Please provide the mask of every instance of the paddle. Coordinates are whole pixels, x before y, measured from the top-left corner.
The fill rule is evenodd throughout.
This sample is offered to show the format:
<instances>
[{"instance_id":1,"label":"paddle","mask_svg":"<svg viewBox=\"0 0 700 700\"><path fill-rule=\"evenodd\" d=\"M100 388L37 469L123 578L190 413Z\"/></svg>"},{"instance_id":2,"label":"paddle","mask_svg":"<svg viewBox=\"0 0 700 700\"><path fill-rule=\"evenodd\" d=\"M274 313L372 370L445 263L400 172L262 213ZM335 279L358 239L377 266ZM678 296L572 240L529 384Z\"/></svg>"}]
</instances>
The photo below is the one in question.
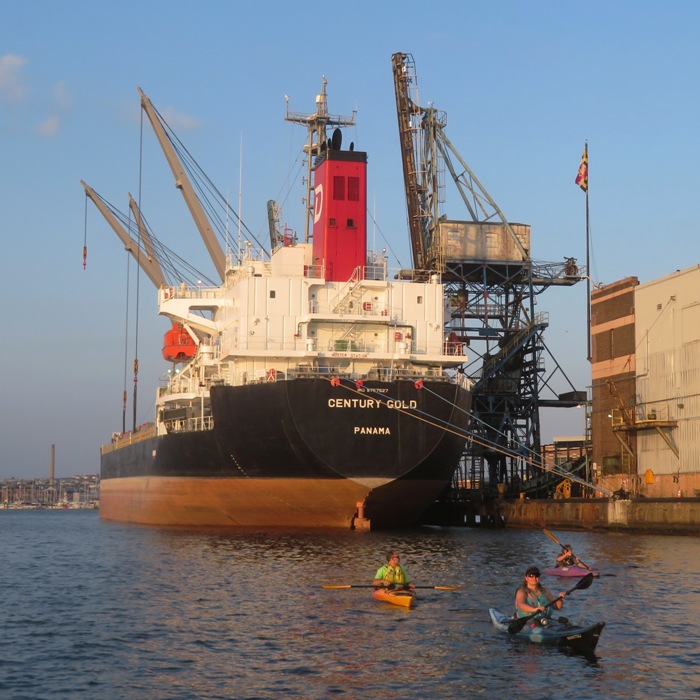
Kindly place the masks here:
<instances>
[{"instance_id":1,"label":"paddle","mask_svg":"<svg viewBox=\"0 0 700 700\"><path fill-rule=\"evenodd\" d=\"M547 529L543 529L544 534L546 535L556 543L564 550L564 545L549 531ZM590 571L592 571L591 567L587 565L579 559L577 558L582 567L586 568Z\"/></svg>"},{"instance_id":2,"label":"paddle","mask_svg":"<svg viewBox=\"0 0 700 700\"><path fill-rule=\"evenodd\" d=\"M322 588L327 589L338 589L361 588L381 588L370 584L346 584L342 585L322 585ZM415 586L416 589L425 589L444 590L451 591L460 590L462 586L420 586Z\"/></svg>"},{"instance_id":3,"label":"paddle","mask_svg":"<svg viewBox=\"0 0 700 700\"><path fill-rule=\"evenodd\" d=\"M508 625L508 634L515 634L524 628L527 622L543 612L541 610L524 617L517 618ZM580 579L577 584L564 594L568 595L577 590L587 589L592 584L594 576L591 572ZM550 602L544 606L545 609L550 607L563 598L559 595L555 600Z\"/></svg>"}]
</instances>

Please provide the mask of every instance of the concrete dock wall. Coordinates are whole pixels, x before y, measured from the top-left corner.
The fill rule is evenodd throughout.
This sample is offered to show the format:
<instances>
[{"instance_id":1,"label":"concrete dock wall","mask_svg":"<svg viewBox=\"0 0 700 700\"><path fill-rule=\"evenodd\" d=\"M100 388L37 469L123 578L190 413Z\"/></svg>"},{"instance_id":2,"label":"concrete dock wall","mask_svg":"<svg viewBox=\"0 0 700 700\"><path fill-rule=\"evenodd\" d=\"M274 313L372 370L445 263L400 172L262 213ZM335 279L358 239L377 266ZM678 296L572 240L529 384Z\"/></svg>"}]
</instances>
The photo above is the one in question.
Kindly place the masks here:
<instances>
[{"instance_id":1,"label":"concrete dock wall","mask_svg":"<svg viewBox=\"0 0 700 700\"><path fill-rule=\"evenodd\" d=\"M700 534L700 498L674 499L663 499L613 500L605 499L527 500L509 500L501 499L482 505L480 515L507 527L520 528L605 529L654 533Z\"/></svg>"}]
</instances>

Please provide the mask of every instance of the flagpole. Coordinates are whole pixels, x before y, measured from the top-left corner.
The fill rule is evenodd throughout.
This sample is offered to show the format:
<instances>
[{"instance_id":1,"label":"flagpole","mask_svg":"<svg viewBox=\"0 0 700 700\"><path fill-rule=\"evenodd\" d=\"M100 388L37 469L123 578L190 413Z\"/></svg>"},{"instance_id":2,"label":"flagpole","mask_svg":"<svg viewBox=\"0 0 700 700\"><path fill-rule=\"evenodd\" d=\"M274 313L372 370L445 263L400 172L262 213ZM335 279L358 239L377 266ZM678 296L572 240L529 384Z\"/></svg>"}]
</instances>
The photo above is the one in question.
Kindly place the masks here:
<instances>
[{"instance_id":1,"label":"flagpole","mask_svg":"<svg viewBox=\"0 0 700 700\"><path fill-rule=\"evenodd\" d=\"M592 362L591 313L591 289L590 266L590 231L589 208L589 195L588 180L589 170L588 141L586 140L581 160L575 182L585 193L586 199L586 272L587 300L587 361Z\"/></svg>"},{"instance_id":2,"label":"flagpole","mask_svg":"<svg viewBox=\"0 0 700 700\"><path fill-rule=\"evenodd\" d=\"M585 193L586 199L586 271L587 293L587 361L592 362L591 323L591 289L590 266L590 238L589 215L589 193L587 188Z\"/></svg>"}]
</instances>

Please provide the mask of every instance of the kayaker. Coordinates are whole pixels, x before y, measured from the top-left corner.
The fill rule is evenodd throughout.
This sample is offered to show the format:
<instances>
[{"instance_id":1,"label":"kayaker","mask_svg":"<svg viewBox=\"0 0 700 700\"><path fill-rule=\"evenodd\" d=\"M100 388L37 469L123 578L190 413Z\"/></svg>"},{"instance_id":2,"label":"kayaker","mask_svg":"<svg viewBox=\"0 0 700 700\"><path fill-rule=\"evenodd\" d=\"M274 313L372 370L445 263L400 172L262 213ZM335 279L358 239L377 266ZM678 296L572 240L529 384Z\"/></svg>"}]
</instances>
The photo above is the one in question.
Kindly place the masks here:
<instances>
[{"instance_id":1,"label":"kayaker","mask_svg":"<svg viewBox=\"0 0 700 700\"><path fill-rule=\"evenodd\" d=\"M415 586L405 569L400 563L400 557L397 551L390 551L386 553L386 563L377 570L373 583L374 586L388 588L401 588L409 590L415 590Z\"/></svg>"},{"instance_id":2,"label":"kayaker","mask_svg":"<svg viewBox=\"0 0 700 700\"><path fill-rule=\"evenodd\" d=\"M548 592L550 591L540 584L540 570L535 566L531 566L526 570L523 582L517 589L515 599L516 617L524 617L540 611L543 617L549 618L552 609L560 610L563 606L563 600L565 593L559 593L558 596ZM546 607L548 603L552 602L558 600L552 606ZM562 599L557 600L558 597Z\"/></svg>"},{"instance_id":3,"label":"kayaker","mask_svg":"<svg viewBox=\"0 0 700 700\"><path fill-rule=\"evenodd\" d=\"M575 566L589 570L589 567L583 564L573 552L571 544L564 544L562 547L562 553L556 558L556 567L570 567Z\"/></svg>"}]
</instances>

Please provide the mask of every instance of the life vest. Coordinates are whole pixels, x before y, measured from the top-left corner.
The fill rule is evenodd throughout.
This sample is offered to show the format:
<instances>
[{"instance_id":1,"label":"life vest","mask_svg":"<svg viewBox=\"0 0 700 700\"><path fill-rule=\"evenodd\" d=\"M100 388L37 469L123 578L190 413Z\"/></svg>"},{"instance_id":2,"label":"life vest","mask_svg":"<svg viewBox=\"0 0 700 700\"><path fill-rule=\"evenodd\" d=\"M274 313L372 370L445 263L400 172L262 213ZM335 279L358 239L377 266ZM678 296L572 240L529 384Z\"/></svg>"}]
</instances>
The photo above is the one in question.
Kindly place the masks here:
<instances>
[{"instance_id":1,"label":"life vest","mask_svg":"<svg viewBox=\"0 0 700 700\"><path fill-rule=\"evenodd\" d=\"M400 565L396 567L390 565L386 565L383 567L384 571L383 576L376 576L379 578L386 580L394 584L406 584L406 576L403 569Z\"/></svg>"},{"instance_id":2,"label":"life vest","mask_svg":"<svg viewBox=\"0 0 700 700\"><path fill-rule=\"evenodd\" d=\"M547 606L550 602L547 597L543 587L538 594L523 586L517 590L524 590L526 595L524 602L528 605L532 607ZM524 612L516 607L516 617L525 617L532 614ZM539 612L540 616L549 617L552 607L552 605L544 610L544 612Z\"/></svg>"}]
</instances>

